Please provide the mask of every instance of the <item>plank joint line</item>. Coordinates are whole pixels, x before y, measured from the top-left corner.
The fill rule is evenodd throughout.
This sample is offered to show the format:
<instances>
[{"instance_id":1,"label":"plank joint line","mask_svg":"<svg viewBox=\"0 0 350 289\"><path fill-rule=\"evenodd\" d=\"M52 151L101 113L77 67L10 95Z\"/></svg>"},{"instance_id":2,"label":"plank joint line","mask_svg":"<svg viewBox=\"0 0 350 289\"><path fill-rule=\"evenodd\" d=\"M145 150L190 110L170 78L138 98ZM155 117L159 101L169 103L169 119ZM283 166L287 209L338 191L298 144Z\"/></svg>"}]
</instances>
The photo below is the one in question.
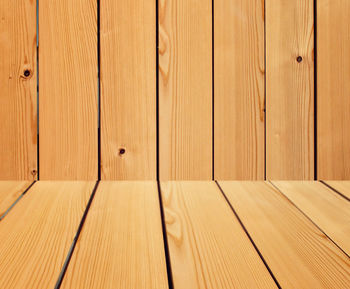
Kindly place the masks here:
<instances>
[{"instance_id":1,"label":"plank joint line","mask_svg":"<svg viewBox=\"0 0 350 289\"><path fill-rule=\"evenodd\" d=\"M350 255L349 255L327 234L303 211L289 198L272 182L270 180L269 182L277 192L281 194L282 198L283 197L293 206L304 216L323 234L342 252L349 258L350 258Z\"/></svg>"},{"instance_id":2,"label":"plank joint line","mask_svg":"<svg viewBox=\"0 0 350 289\"><path fill-rule=\"evenodd\" d=\"M320 180L321 183L333 191L338 194L342 197L348 201L350 201L350 198L349 198L345 195L333 187L322 180Z\"/></svg>"},{"instance_id":3,"label":"plank joint line","mask_svg":"<svg viewBox=\"0 0 350 289\"><path fill-rule=\"evenodd\" d=\"M258 254L260 258L264 264L270 275L276 284L276 285L279 289L283 289L282 288L273 273L262 254L256 245L254 241L250 235L248 231L241 220L233 206L228 199L226 195L217 180L215 182L222 194L232 211L240 224L242 228L246 234L254 248Z\"/></svg>"},{"instance_id":4,"label":"plank joint line","mask_svg":"<svg viewBox=\"0 0 350 289\"><path fill-rule=\"evenodd\" d=\"M71 246L69 250L65 261L63 265L60 273L58 279L54 288L59 289L61 286L64 277L73 254L76 245L78 240L87 216L88 212L90 208L96 192L100 181L98 180L95 185L93 189L90 197L79 225Z\"/></svg>"}]
</instances>

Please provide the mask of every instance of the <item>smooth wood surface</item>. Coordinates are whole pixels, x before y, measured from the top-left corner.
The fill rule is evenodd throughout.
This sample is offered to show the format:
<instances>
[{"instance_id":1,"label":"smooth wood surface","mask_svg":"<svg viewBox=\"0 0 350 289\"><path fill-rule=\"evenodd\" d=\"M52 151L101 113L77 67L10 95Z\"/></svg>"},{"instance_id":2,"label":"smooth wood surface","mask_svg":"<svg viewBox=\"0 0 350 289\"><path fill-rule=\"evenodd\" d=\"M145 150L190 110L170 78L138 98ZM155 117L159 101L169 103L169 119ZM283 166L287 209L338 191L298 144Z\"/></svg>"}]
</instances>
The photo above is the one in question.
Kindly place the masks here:
<instances>
[{"instance_id":1,"label":"smooth wood surface","mask_svg":"<svg viewBox=\"0 0 350 289\"><path fill-rule=\"evenodd\" d=\"M268 179L310 180L314 179L314 39L313 0L280 1L266 0L266 7L266 129L266 175ZM302 62L297 61L298 56L302 56Z\"/></svg>"},{"instance_id":2,"label":"smooth wood surface","mask_svg":"<svg viewBox=\"0 0 350 289\"><path fill-rule=\"evenodd\" d=\"M258 0L249 0L245 1L237 0L232 1L222 0L214 0L214 93L215 124L214 131L215 135L214 142L214 171L215 179L246 179L251 180L264 179L264 153L265 91L264 76L265 72L264 35L264 1Z\"/></svg>"},{"instance_id":3,"label":"smooth wood surface","mask_svg":"<svg viewBox=\"0 0 350 289\"><path fill-rule=\"evenodd\" d=\"M82 217L95 182L37 182L23 197L3 220L0 224L0 288L4 289L25 288L54 288L56 282Z\"/></svg>"},{"instance_id":4,"label":"smooth wood surface","mask_svg":"<svg viewBox=\"0 0 350 289\"><path fill-rule=\"evenodd\" d=\"M341 193L341 194L349 199L350 199L350 181L328 181L324 182L326 183L334 189Z\"/></svg>"},{"instance_id":5,"label":"smooth wood surface","mask_svg":"<svg viewBox=\"0 0 350 289\"><path fill-rule=\"evenodd\" d=\"M275 283L234 215L217 186L214 182L162 182L161 186L169 246L171 266L173 275L174 288L276 288Z\"/></svg>"},{"instance_id":6,"label":"smooth wood surface","mask_svg":"<svg viewBox=\"0 0 350 289\"><path fill-rule=\"evenodd\" d=\"M350 81L350 1L342 0L317 0L317 7L317 90L318 94L317 107L318 122L317 129L318 146L317 155L318 179L339 180L350 180L350 132L349 128L350 118Z\"/></svg>"},{"instance_id":7,"label":"smooth wood surface","mask_svg":"<svg viewBox=\"0 0 350 289\"><path fill-rule=\"evenodd\" d=\"M6 211L16 200L29 186L32 183L28 181L0 181L0 218Z\"/></svg>"},{"instance_id":8,"label":"smooth wood surface","mask_svg":"<svg viewBox=\"0 0 350 289\"><path fill-rule=\"evenodd\" d=\"M152 0L120 1L110 0L101 0L101 7L101 135L102 179L110 180L115 179L123 180L127 179L131 180L156 179L156 53L156 1ZM120 154L120 149L125 149L125 154Z\"/></svg>"},{"instance_id":9,"label":"smooth wood surface","mask_svg":"<svg viewBox=\"0 0 350 289\"><path fill-rule=\"evenodd\" d=\"M219 182L230 202L236 211L282 288L348 288L350 284L350 259L307 218L278 191L270 184L262 182Z\"/></svg>"},{"instance_id":10,"label":"smooth wood surface","mask_svg":"<svg viewBox=\"0 0 350 289\"><path fill-rule=\"evenodd\" d=\"M161 180L192 179L212 179L212 37L212 0L159 0L159 126L160 130L159 137L159 158L160 176Z\"/></svg>"},{"instance_id":11,"label":"smooth wood surface","mask_svg":"<svg viewBox=\"0 0 350 289\"><path fill-rule=\"evenodd\" d=\"M319 182L301 182L297 181L293 182L278 181L272 183L285 195L315 223L340 247L350 256L350 202L346 201L343 197L338 194Z\"/></svg>"},{"instance_id":12,"label":"smooth wood surface","mask_svg":"<svg viewBox=\"0 0 350 289\"><path fill-rule=\"evenodd\" d=\"M60 180L67 179L93 180L97 179L98 164L97 107L97 2L93 0L42 0L39 6L39 91L39 109L40 119L39 123L40 149L40 179L56 179Z\"/></svg>"},{"instance_id":13,"label":"smooth wood surface","mask_svg":"<svg viewBox=\"0 0 350 289\"><path fill-rule=\"evenodd\" d=\"M36 1L12 0L13 1L0 0L0 89L1 93L0 98L0 138L1 142L0 149L0 180L32 180L37 178L37 156L36 152L37 146L37 111L36 88L37 83L36 74ZM27 76L23 75L27 69L31 73Z\"/></svg>"},{"instance_id":14,"label":"smooth wood surface","mask_svg":"<svg viewBox=\"0 0 350 289\"><path fill-rule=\"evenodd\" d=\"M156 182L101 182L97 191L67 271L61 288L126 288L168 288L166 267L157 186Z\"/></svg>"}]
</instances>

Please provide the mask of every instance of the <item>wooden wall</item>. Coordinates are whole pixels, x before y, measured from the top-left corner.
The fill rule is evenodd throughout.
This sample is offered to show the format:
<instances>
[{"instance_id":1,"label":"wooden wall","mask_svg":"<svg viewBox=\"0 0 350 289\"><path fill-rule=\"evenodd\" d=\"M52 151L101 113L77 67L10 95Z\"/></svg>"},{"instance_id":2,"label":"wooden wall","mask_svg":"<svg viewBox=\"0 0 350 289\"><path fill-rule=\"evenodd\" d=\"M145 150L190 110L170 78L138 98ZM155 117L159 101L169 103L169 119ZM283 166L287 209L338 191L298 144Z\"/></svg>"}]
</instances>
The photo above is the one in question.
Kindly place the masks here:
<instances>
[{"instance_id":1,"label":"wooden wall","mask_svg":"<svg viewBox=\"0 0 350 289\"><path fill-rule=\"evenodd\" d=\"M0 0L0 140L0 179L138 179L249 179L350 179L350 4L348 0L177 0L75 0Z\"/></svg>"}]
</instances>

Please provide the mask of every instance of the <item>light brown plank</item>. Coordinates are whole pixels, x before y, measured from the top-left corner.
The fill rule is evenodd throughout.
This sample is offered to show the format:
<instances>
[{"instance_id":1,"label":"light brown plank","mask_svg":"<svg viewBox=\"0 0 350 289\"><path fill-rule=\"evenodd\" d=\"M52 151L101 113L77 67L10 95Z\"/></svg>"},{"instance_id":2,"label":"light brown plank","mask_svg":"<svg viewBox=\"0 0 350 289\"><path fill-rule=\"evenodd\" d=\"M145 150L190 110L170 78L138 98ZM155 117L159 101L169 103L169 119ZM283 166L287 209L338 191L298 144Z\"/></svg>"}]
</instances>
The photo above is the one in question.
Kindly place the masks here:
<instances>
[{"instance_id":1,"label":"light brown plank","mask_svg":"<svg viewBox=\"0 0 350 289\"><path fill-rule=\"evenodd\" d=\"M37 156L36 152L37 148L37 105L36 84L37 86L36 69L36 1L12 0L13 1L0 0L0 89L1 93L0 100L0 137L1 141L0 150L0 180L31 180L36 179L37 171ZM25 76L25 70L28 70L29 75Z\"/></svg>"},{"instance_id":2,"label":"light brown plank","mask_svg":"<svg viewBox=\"0 0 350 289\"><path fill-rule=\"evenodd\" d=\"M275 283L239 223L217 186L214 182L162 182L161 186L169 246L171 264L174 284L174 288L276 288Z\"/></svg>"},{"instance_id":3,"label":"light brown plank","mask_svg":"<svg viewBox=\"0 0 350 289\"><path fill-rule=\"evenodd\" d=\"M334 189L341 193L341 194L349 199L350 199L350 181L325 181L325 183L332 187Z\"/></svg>"},{"instance_id":4,"label":"light brown plank","mask_svg":"<svg viewBox=\"0 0 350 289\"><path fill-rule=\"evenodd\" d=\"M28 181L0 181L0 218L5 212L15 201L29 186L32 183Z\"/></svg>"},{"instance_id":5,"label":"light brown plank","mask_svg":"<svg viewBox=\"0 0 350 289\"><path fill-rule=\"evenodd\" d=\"M159 5L159 128L160 176L161 180L182 179L212 179L212 50L212 27L211 23L212 19L211 0L160 0Z\"/></svg>"},{"instance_id":6,"label":"light brown plank","mask_svg":"<svg viewBox=\"0 0 350 289\"><path fill-rule=\"evenodd\" d=\"M127 179L131 180L156 179L156 35L156 0L121 1L109 0L101 0L101 135L102 179ZM125 153L121 154L119 149L124 149Z\"/></svg>"},{"instance_id":7,"label":"light brown plank","mask_svg":"<svg viewBox=\"0 0 350 289\"><path fill-rule=\"evenodd\" d=\"M284 194L314 222L339 246L350 256L350 202L348 202L338 194L319 182L284 182L278 181L280 182L273 182L282 192Z\"/></svg>"},{"instance_id":8,"label":"light brown plank","mask_svg":"<svg viewBox=\"0 0 350 289\"><path fill-rule=\"evenodd\" d=\"M168 288L166 267L157 186L156 182L102 182L99 186L70 263L61 288L111 288Z\"/></svg>"},{"instance_id":9,"label":"light brown plank","mask_svg":"<svg viewBox=\"0 0 350 289\"><path fill-rule=\"evenodd\" d=\"M220 184L236 211L282 288L350 288L350 259L331 241L306 217L269 183L257 182L220 182Z\"/></svg>"},{"instance_id":10,"label":"light brown plank","mask_svg":"<svg viewBox=\"0 0 350 289\"><path fill-rule=\"evenodd\" d=\"M97 137L97 9L97 2L93 0L42 0L39 6L39 66L40 76L39 106L40 120L39 124L40 140L40 179L91 179L97 179L98 158Z\"/></svg>"},{"instance_id":11,"label":"light brown plank","mask_svg":"<svg viewBox=\"0 0 350 289\"><path fill-rule=\"evenodd\" d=\"M318 94L317 107L317 118L318 122L317 129L318 146L317 157L318 179L340 180L345 180L350 179L350 132L349 128L350 118L350 100L349 96L350 92L350 29L350 1L342 0L317 0L317 7L317 90Z\"/></svg>"},{"instance_id":12,"label":"light brown plank","mask_svg":"<svg viewBox=\"0 0 350 289\"><path fill-rule=\"evenodd\" d=\"M264 80L265 67L264 54L264 1L258 0L248 0L244 1L238 0L231 1L223 0L214 0L214 8L214 83L215 135L214 144L215 152L214 169L215 179L246 179L251 180L264 179L264 135L265 131L264 124L265 89Z\"/></svg>"},{"instance_id":13,"label":"light brown plank","mask_svg":"<svg viewBox=\"0 0 350 289\"><path fill-rule=\"evenodd\" d=\"M38 288L45 289L54 287L78 227L95 182L40 182L35 184L29 191L4 219L0 225L0 288Z\"/></svg>"},{"instance_id":14,"label":"light brown plank","mask_svg":"<svg viewBox=\"0 0 350 289\"><path fill-rule=\"evenodd\" d=\"M266 7L266 171L267 179L285 179L310 180L314 179L314 50L313 0L280 1L266 0ZM302 62L297 61L298 56L302 56Z\"/></svg>"}]
</instances>

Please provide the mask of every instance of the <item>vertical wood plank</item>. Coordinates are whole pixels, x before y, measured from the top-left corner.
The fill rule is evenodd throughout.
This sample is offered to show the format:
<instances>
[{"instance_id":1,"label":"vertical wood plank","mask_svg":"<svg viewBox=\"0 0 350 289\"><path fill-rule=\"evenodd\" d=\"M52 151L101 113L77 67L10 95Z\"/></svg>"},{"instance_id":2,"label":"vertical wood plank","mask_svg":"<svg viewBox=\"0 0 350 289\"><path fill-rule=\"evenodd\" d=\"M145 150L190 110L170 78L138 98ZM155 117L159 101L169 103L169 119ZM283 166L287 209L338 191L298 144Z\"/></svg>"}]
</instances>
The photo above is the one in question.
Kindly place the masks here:
<instances>
[{"instance_id":1,"label":"vertical wood plank","mask_svg":"<svg viewBox=\"0 0 350 289\"><path fill-rule=\"evenodd\" d=\"M215 112L214 131L215 135L214 142L215 153L214 168L215 179L264 179L264 135L265 131L264 124L264 105L265 93L264 76L265 72L264 49L264 1L258 0L236 1L214 0L214 7L214 90Z\"/></svg>"},{"instance_id":2,"label":"vertical wood plank","mask_svg":"<svg viewBox=\"0 0 350 289\"><path fill-rule=\"evenodd\" d=\"M160 178L164 180L171 179L212 179L212 173L212 48L212 19L211 0L159 0L159 7L159 124Z\"/></svg>"},{"instance_id":3,"label":"vertical wood plank","mask_svg":"<svg viewBox=\"0 0 350 289\"><path fill-rule=\"evenodd\" d=\"M350 132L349 128L350 120L350 53L350 2L346 0L317 0L317 57L318 61L317 68L317 90L318 94L317 107L317 139L317 159L318 179L345 180L350 178Z\"/></svg>"},{"instance_id":4,"label":"vertical wood plank","mask_svg":"<svg viewBox=\"0 0 350 289\"><path fill-rule=\"evenodd\" d=\"M37 99L36 88L37 82L36 73L36 1L12 0L13 1L0 0L0 89L1 93L0 98L0 137L1 141L0 150L0 179L6 180L31 180L36 179L37 163Z\"/></svg>"},{"instance_id":5,"label":"vertical wood plank","mask_svg":"<svg viewBox=\"0 0 350 289\"><path fill-rule=\"evenodd\" d=\"M156 174L156 0L121 1L109 0L101 0L101 143L102 179L156 179ZM119 152L124 149L124 153Z\"/></svg>"},{"instance_id":6,"label":"vertical wood plank","mask_svg":"<svg viewBox=\"0 0 350 289\"><path fill-rule=\"evenodd\" d=\"M266 7L266 174L268 179L314 179L314 174L314 60L313 51L314 45L313 0L282 1L266 0ZM299 55L302 59L297 61Z\"/></svg>"},{"instance_id":7,"label":"vertical wood plank","mask_svg":"<svg viewBox=\"0 0 350 289\"><path fill-rule=\"evenodd\" d=\"M40 76L39 106L40 119L39 123L40 143L40 179L97 179L97 173L98 154L97 119L97 2L93 0L79 0L75 1L63 0L41 0L39 7L39 66Z\"/></svg>"}]
</instances>

